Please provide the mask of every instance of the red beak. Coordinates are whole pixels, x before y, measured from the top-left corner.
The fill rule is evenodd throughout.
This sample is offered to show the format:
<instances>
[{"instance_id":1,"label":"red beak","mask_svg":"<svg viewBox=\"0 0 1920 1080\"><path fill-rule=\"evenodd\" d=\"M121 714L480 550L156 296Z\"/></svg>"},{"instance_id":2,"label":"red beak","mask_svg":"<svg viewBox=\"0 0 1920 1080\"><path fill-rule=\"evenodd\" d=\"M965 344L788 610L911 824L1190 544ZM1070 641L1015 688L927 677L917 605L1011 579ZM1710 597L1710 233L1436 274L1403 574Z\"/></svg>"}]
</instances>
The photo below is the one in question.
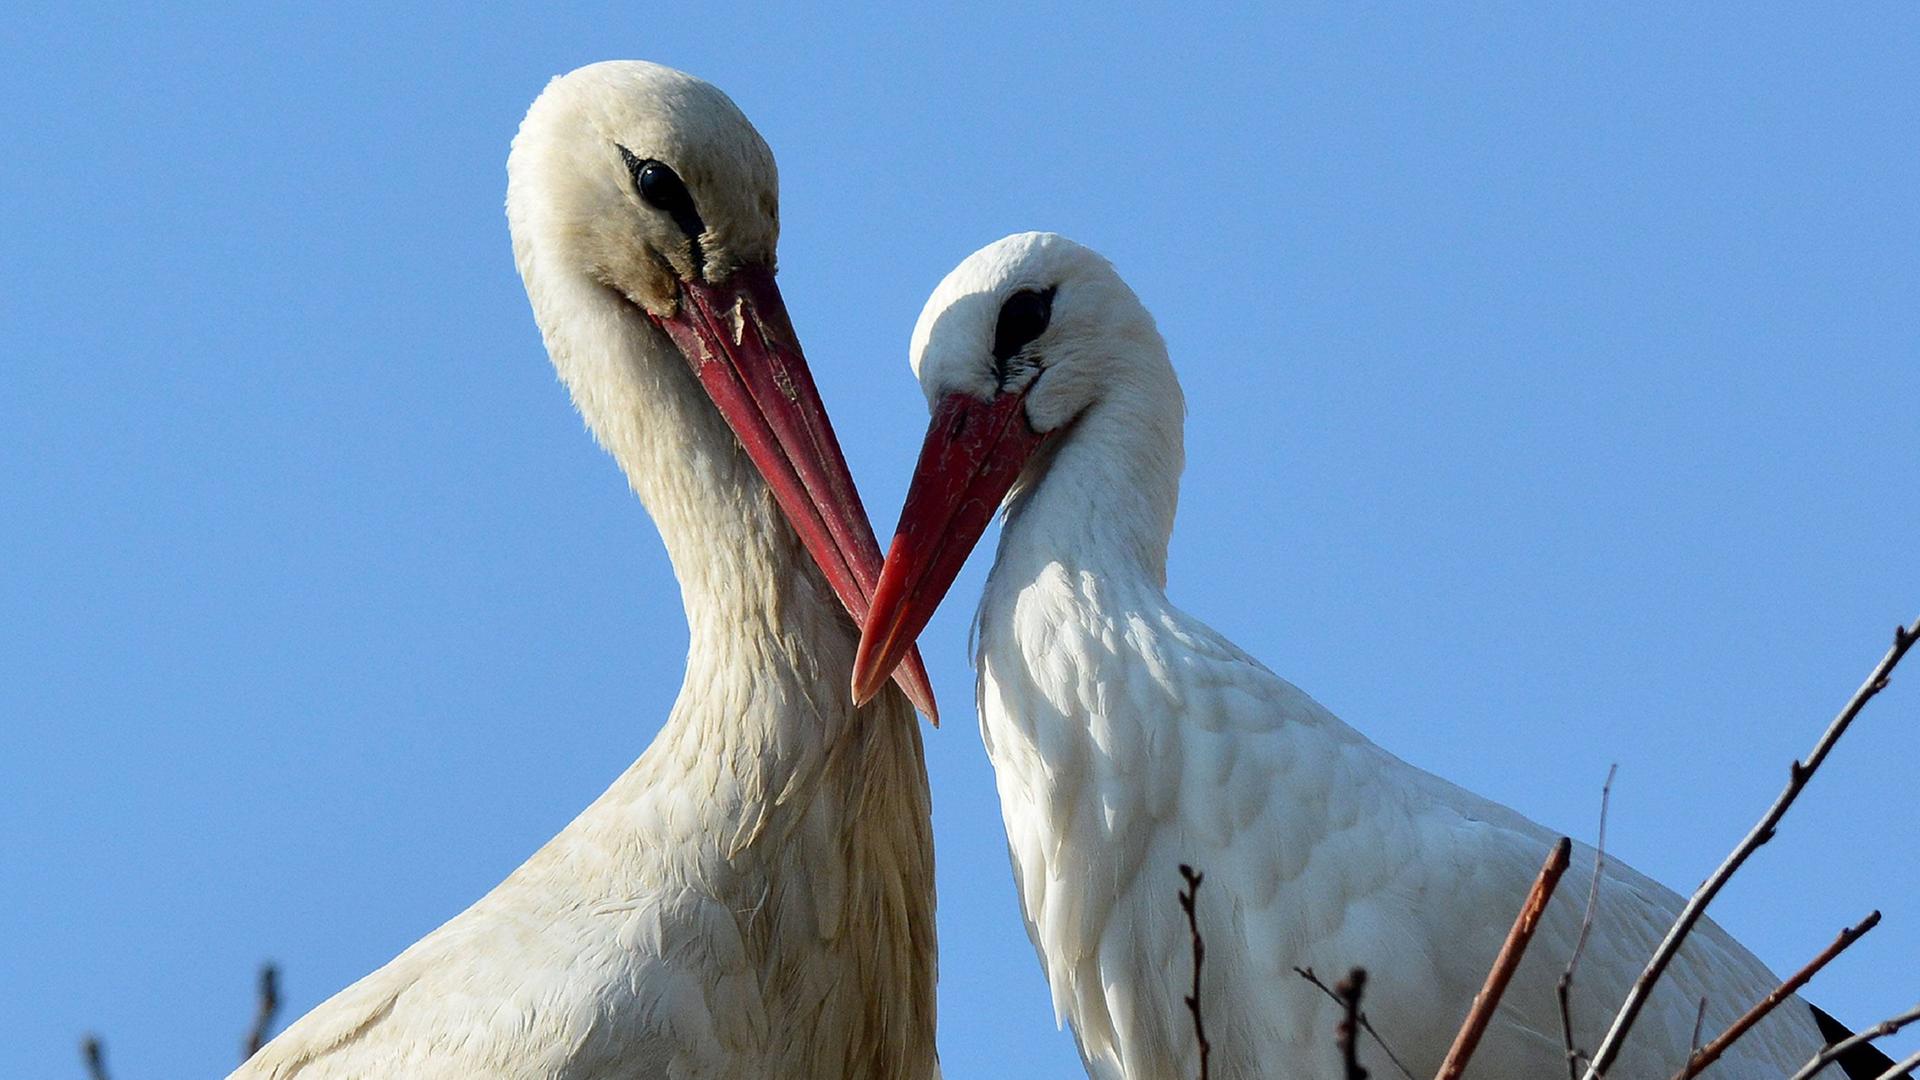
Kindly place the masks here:
<instances>
[{"instance_id":1,"label":"red beak","mask_svg":"<svg viewBox=\"0 0 1920 1080\"><path fill-rule=\"evenodd\" d=\"M865 701L878 691L888 673L909 652L1026 463L1047 437L1032 430L1025 416L1023 392L982 400L956 393L943 399L935 410L862 635L854 667L853 682L855 701Z\"/></svg>"},{"instance_id":2,"label":"red beak","mask_svg":"<svg viewBox=\"0 0 1920 1080\"><path fill-rule=\"evenodd\" d=\"M879 576L880 550L769 268L755 265L739 268L720 284L682 282L677 313L653 320L668 333L770 487L781 510L855 622L864 624ZM939 716L925 669L916 649L906 648L875 682L875 689L891 672L911 702L937 725Z\"/></svg>"}]
</instances>

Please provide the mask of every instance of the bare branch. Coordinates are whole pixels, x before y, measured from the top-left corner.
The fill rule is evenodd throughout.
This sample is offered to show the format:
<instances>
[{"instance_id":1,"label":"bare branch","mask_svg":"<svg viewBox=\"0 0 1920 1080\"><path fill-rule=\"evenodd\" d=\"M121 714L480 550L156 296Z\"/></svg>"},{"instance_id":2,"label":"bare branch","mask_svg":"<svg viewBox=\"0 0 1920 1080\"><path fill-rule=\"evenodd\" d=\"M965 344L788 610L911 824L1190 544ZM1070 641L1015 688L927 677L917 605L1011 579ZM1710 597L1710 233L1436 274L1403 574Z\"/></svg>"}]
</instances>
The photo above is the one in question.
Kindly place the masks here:
<instances>
[{"instance_id":1,"label":"bare branch","mask_svg":"<svg viewBox=\"0 0 1920 1080\"><path fill-rule=\"evenodd\" d=\"M1357 967L1351 970L1347 978L1336 984L1335 995L1344 1008L1343 1017L1336 1029L1336 1044L1341 1053L1344 1080L1368 1080L1370 1073L1358 1061L1357 1043L1358 1019L1367 976L1365 969Z\"/></svg>"},{"instance_id":2,"label":"bare branch","mask_svg":"<svg viewBox=\"0 0 1920 1080\"><path fill-rule=\"evenodd\" d=\"M104 1046L98 1036L89 1033L82 1038L80 1049L83 1061L88 1071L89 1080L110 1080L104 1059Z\"/></svg>"},{"instance_id":3,"label":"bare branch","mask_svg":"<svg viewBox=\"0 0 1920 1080\"><path fill-rule=\"evenodd\" d=\"M273 1025L281 1004L279 991L277 966L270 962L263 965L259 975L258 992L258 1002L254 1021L243 1043L242 1063L246 1061L262 1047L271 1036Z\"/></svg>"},{"instance_id":4,"label":"bare branch","mask_svg":"<svg viewBox=\"0 0 1920 1080\"><path fill-rule=\"evenodd\" d=\"M1199 1080L1209 1080L1210 1072L1209 1066L1210 1044L1205 1033L1201 997L1201 975L1205 957L1204 940L1198 928L1196 910L1197 892L1205 876L1186 864L1180 864L1179 871L1186 885L1177 895L1181 908L1186 914L1192 941L1193 965L1192 993L1184 999L1191 1013L1200 1059Z\"/></svg>"},{"instance_id":5,"label":"bare branch","mask_svg":"<svg viewBox=\"0 0 1920 1080\"><path fill-rule=\"evenodd\" d=\"M1574 948L1556 987L1562 1025L1569 1080L1578 1080L1578 1065L1581 1055L1574 1041L1570 1011L1570 990L1578 963L1591 930L1605 859L1606 831L1610 801L1610 789L1619 765L1615 763L1610 765L1602 790L1594 865L1585 908Z\"/></svg>"},{"instance_id":6,"label":"bare branch","mask_svg":"<svg viewBox=\"0 0 1920 1080\"><path fill-rule=\"evenodd\" d=\"M1920 1066L1920 1052L1917 1052L1907 1058L1895 1064L1881 1074L1874 1080L1901 1080L1911 1070Z\"/></svg>"},{"instance_id":7,"label":"bare branch","mask_svg":"<svg viewBox=\"0 0 1920 1080\"><path fill-rule=\"evenodd\" d=\"M1389 1060L1406 1080L1415 1080L1414 1075L1397 1056L1391 1047L1371 1024L1366 1011L1359 1011L1356 1016L1360 1028L1370 1035ZM1325 985L1317 976L1313 969L1295 966L1292 970L1336 1003L1344 1007L1344 1000L1331 988Z\"/></svg>"},{"instance_id":8,"label":"bare branch","mask_svg":"<svg viewBox=\"0 0 1920 1080\"><path fill-rule=\"evenodd\" d=\"M242 1063L249 1059L270 1037L281 1005L276 964L268 963L263 965L259 976L256 1015L242 1046ZM80 1050L90 1080L110 1080L104 1058L104 1045L97 1035L89 1033L82 1038Z\"/></svg>"},{"instance_id":9,"label":"bare branch","mask_svg":"<svg viewBox=\"0 0 1920 1080\"><path fill-rule=\"evenodd\" d=\"M1907 1011L1892 1017L1847 1038L1830 1044L1793 1075L1789 1080L1810 1080L1823 1068L1856 1047L1891 1034L1920 1019L1920 1003Z\"/></svg>"},{"instance_id":10,"label":"bare branch","mask_svg":"<svg viewBox=\"0 0 1920 1080\"><path fill-rule=\"evenodd\" d=\"M1892 646L1868 677L1818 739L1805 763L1793 761L1787 786L1755 826L1689 900L1632 986L1588 1065L1584 1080L1599 1080L1621 1050L1626 1037L1657 982L1695 924L1724 885L1754 851L1772 839L1779 822L1867 702L1886 686L1892 671L1920 635L1920 619L1910 627L1897 627Z\"/></svg>"},{"instance_id":11,"label":"bare branch","mask_svg":"<svg viewBox=\"0 0 1920 1080\"><path fill-rule=\"evenodd\" d=\"M1463 1073L1525 951L1560 878L1570 862L1571 840L1563 836L1554 846L1531 888L1497 956L1482 988L1477 995L1438 1073L1435 1080L1457 1080Z\"/></svg>"},{"instance_id":12,"label":"bare branch","mask_svg":"<svg viewBox=\"0 0 1920 1080\"><path fill-rule=\"evenodd\" d=\"M1690 1062L1699 1051L1701 1046L1700 1041L1709 999L1704 996L1699 999L1695 1021L1690 1038L1688 1050L1688 1059Z\"/></svg>"},{"instance_id":13,"label":"bare branch","mask_svg":"<svg viewBox=\"0 0 1920 1080\"><path fill-rule=\"evenodd\" d=\"M1774 1008L1801 988L1824 966L1878 924L1882 915L1876 910L1860 923L1843 930L1830 945L1805 966L1782 983L1740 1017L1706 1047L1690 1054L1686 1065L1674 1076L1673 1080L1689 1080L1710 1066L1737 1040L1762 1019ZM1696 1028L1695 1045L1699 1041Z\"/></svg>"}]
</instances>

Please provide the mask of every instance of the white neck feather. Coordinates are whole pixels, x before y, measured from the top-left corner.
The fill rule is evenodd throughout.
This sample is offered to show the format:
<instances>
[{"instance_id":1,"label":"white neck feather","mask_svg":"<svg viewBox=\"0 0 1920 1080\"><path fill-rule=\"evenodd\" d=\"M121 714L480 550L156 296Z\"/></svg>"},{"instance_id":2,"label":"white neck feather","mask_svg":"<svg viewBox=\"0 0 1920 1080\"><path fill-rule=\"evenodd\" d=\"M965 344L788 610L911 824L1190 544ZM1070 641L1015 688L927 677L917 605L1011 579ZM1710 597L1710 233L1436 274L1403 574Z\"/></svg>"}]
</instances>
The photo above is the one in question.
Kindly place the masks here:
<instances>
[{"instance_id":1,"label":"white neck feather","mask_svg":"<svg viewBox=\"0 0 1920 1080\"><path fill-rule=\"evenodd\" d=\"M785 604L797 585L830 597L826 584L781 515L765 483L676 350L636 309L609 289L586 279L528 274L529 290L553 362L597 440L613 455L656 524L678 578L694 651L724 646L743 635L779 637L805 627L781 625L805 614Z\"/></svg>"},{"instance_id":2,"label":"white neck feather","mask_svg":"<svg viewBox=\"0 0 1920 1080\"><path fill-rule=\"evenodd\" d=\"M718 828L757 822L788 784L815 777L827 751L855 717L847 681L858 632L780 511L768 487L678 352L642 314L611 290L554 260L544 265L537 246L520 243L517 254L550 356L597 440L614 456L655 521L680 583L690 638L685 680L670 718L649 753L609 792L615 802L662 776L714 767L713 746L735 747L738 757L721 766L737 775L742 802L710 799L700 806ZM905 706L889 692L875 704L892 720Z\"/></svg>"},{"instance_id":3,"label":"white neck feather","mask_svg":"<svg viewBox=\"0 0 1920 1080\"><path fill-rule=\"evenodd\" d=\"M918 727L904 696L891 688L864 709L854 708L849 681L858 632L779 510L767 486L682 359L639 313L597 283L526 275L551 356L597 439L612 453L655 520L681 585L690 634L685 680L671 716L651 747L571 828L624 858L669 859L668 879L692 882L723 904L764 912L746 946L771 1014L833 1017L822 1029L785 1032L781 1059L793 1074L925 1077L933 1074L933 932L930 822ZM655 835L663 829L687 842L662 845ZM637 827L649 842L631 842Z\"/></svg>"},{"instance_id":4,"label":"white neck feather","mask_svg":"<svg viewBox=\"0 0 1920 1080\"><path fill-rule=\"evenodd\" d=\"M1165 591L1167 551L1177 507L1180 472L1184 465L1182 395L1162 350L1159 364L1141 365L1155 377L1117 384L1112 395L1090 406L1035 459L1010 497L993 578L999 584L1018 588L1051 563L1132 582L1156 592Z\"/></svg>"}]
</instances>

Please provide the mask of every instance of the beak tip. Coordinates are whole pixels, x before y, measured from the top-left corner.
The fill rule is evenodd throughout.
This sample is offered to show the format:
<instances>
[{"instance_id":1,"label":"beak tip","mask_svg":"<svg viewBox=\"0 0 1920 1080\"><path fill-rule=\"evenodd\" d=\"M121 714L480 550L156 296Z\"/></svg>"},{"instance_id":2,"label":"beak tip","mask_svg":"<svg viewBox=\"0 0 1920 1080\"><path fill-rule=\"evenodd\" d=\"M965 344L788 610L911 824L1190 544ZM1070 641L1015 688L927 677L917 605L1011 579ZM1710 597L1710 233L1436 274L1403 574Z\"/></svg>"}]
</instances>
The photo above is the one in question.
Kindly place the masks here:
<instances>
[{"instance_id":1,"label":"beak tip","mask_svg":"<svg viewBox=\"0 0 1920 1080\"><path fill-rule=\"evenodd\" d=\"M885 665L885 650L876 649L870 652L864 649L857 653L850 684L855 707L865 706L883 689L890 679L898 681L911 704L928 718L935 728L939 726L939 714L925 670L916 650L910 649L907 657L893 662L894 671L889 672Z\"/></svg>"},{"instance_id":2,"label":"beak tip","mask_svg":"<svg viewBox=\"0 0 1920 1080\"><path fill-rule=\"evenodd\" d=\"M939 727L940 719L929 676L917 646L910 648L903 663L896 671L896 675L904 676L901 683L910 700L928 719L935 728Z\"/></svg>"},{"instance_id":3,"label":"beak tip","mask_svg":"<svg viewBox=\"0 0 1920 1080\"><path fill-rule=\"evenodd\" d=\"M864 706L877 694L885 679L885 674L879 671L878 650L870 648L870 642L863 637L856 651L850 682L850 686L855 706Z\"/></svg>"},{"instance_id":4,"label":"beak tip","mask_svg":"<svg viewBox=\"0 0 1920 1080\"><path fill-rule=\"evenodd\" d=\"M866 705L877 693L879 689L878 681L868 672L856 669L851 682L851 688L855 707Z\"/></svg>"}]
</instances>

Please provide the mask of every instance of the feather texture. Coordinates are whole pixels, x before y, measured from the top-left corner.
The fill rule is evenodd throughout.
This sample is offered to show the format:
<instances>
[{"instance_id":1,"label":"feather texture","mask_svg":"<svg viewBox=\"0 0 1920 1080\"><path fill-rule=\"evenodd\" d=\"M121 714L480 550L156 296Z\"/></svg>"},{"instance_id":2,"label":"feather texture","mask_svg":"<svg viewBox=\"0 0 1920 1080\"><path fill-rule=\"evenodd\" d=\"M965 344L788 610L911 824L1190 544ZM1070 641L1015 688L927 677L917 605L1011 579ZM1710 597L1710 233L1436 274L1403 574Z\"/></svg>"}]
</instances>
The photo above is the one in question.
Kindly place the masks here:
<instances>
[{"instance_id":1,"label":"feather texture","mask_svg":"<svg viewBox=\"0 0 1920 1080\"><path fill-rule=\"evenodd\" d=\"M670 154L702 194L714 252L771 254L775 231L772 157L729 100L705 83L652 64L616 63L592 66L555 81L530 112L510 160L509 213L517 259L553 362L595 435L614 456L656 521L680 581L691 633L686 678L668 721L641 758L561 833L477 903L296 1022L233 1075L250 1080L347 1077L700 1078L776 1077L924 1079L938 1074L933 1043L935 958L930 810L917 720L897 689L856 710L846 685L857 633L691 369L640 308L656 261L629 255L639 270L603 256L649 249L641 223L615 143Z\"/></svg>"},{"instance_id":2,"label":"feather texture","mask_svg":"<svg viewBox=\"0 0 1920 1080\"><path fill-rule=\"evenodd\" d=\"M1181 863L1205 873L1197 920L1208 949L1201 990L1215 1080L1338 1076L1337 1006L1292 970L1308 966L1333 979L1355 965L1369 970L1365 1007L1378 1029L1417 1076L1436 1072L1555 836L1534 822L1397 759L1166 598L1165 566L1181 467L1182 398L1162 341L1143 307L1103 258L1058 236L1023 233L975 253L933 293L914 336L914 363L930 400L997 392L982 376L1000 299L1019 289L1054 288L1052 327L1030 347L1039 374L1023 390L1027 420L1047 441L1017 481L978 616L976 657L981 730L995 772L1018 895L1060 1019L1071 1024L1089 1073L1101 1080L1170 1080L1198 1076L1198 1048L1183 998L1191 985L1190 935L1176 898ZM1707 999L1706 1030L1718 1030L1777 984L1767 967L1710 921L1702 921L1658 988L1612 1074L1664 1078L1685 1061L1699 1000ZM1554 898L1469 1071L1476 1080L1539 1080L1566 1072L1554 985L1575 942L1587 890L1565 888ZM1600 883L1594 926L1571 993L1577 1042L1590 1048L1682 903L1678 895L1610 858ZM1775 1010L1705 1075L1720 1078L1778 1076L1806 1061L1824 1041L1803 1001ZM1579 847L1573 866L1591 865L1592 849Z\"/></svg>"}]
</instances>

